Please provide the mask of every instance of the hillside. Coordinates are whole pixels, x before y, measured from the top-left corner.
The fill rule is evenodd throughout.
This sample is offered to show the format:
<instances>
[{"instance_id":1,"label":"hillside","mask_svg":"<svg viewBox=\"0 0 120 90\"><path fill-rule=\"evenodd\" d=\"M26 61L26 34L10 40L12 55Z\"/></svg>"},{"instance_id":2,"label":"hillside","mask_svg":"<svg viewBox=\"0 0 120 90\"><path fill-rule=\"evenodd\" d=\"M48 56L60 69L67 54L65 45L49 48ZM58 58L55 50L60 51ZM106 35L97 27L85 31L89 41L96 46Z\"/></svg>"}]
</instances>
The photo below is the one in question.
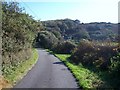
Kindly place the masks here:
<instances>
[{"instance_id":1,"label":"hillside","mask_svg":"<svg viewBox=\"0 0 120 90\"><path fill-rule=\"evenodd\" d=\"M98 40L108 40L115 41L117 36L117 24L102 22L85 23L82 23L78 20L64 19L60 19L62 20L56 20L42 21L42 23L46 30L51 32L56 31L58 31L63 36L65 40L71 39L77 41L79 41L81 39Z\"/></svg>"}]
</instances>

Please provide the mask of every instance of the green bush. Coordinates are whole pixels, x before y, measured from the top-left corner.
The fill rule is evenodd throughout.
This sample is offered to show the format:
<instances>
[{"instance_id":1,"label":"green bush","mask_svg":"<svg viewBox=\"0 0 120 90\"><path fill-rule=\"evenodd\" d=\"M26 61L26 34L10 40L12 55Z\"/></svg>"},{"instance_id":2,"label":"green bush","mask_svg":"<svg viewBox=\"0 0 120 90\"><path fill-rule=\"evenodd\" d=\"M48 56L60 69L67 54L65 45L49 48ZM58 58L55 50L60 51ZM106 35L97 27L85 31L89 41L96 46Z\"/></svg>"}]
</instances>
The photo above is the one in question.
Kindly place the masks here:
<instances>
[{"instance_id":1,"label":"green bush","mask_svg":"<svg viewBox=\"0 0 120 90\"><path fill-rule=\"evenodd\" d=\"M110 67L111 71L115 73L119 76L120 74L120 53L118 53L118 55L113 57L112 59L111 57L111 66Z\"/></svg>"},{"instance_id":2,"label":"green bush","mask_svg":"<svg viewBox=\"0 0 120 90\"><path fill-rule=\"evenodd\" d=\"M37 44L36 47L41 47L49 49L51 49L53 46L54 45L58 43L58 38L56 38L56 36L52 33L48 31L41 31L40 33L39 31L37 38L36 36L36 40Z\"/></svg>"},{"instance_id":3,"label":"green bush","mask_svg":"<svg viewBox=\"0 0 120 90\"><path fill-rule=\"evenodd\" d=\"M53 47L52 50L53 51L56 53L63 54L70 54L72 51L76 46L75 44L69 41L65 41L63 42L58 44Z\"/></svg>"}]
</instances>

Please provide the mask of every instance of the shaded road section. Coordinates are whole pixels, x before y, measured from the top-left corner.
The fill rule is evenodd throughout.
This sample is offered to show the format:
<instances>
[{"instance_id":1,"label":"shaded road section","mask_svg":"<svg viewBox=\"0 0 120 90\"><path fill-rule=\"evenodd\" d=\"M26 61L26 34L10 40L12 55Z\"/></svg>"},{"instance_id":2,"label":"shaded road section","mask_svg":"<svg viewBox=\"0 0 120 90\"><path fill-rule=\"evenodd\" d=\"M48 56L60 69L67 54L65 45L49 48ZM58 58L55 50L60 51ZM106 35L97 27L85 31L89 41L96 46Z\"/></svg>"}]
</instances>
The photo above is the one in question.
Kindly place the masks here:
<instances>
[{"instance_id":1,"label":"shaded road section","mask_svg":"<svg viewBox=\"0 0 120 90\"><path fill-rule=\"evenodd\" d=\"M20 80L14 87L15 88L78 88L77 84L74 77L72 75L66 66L57 58L53 55L50 54L44 50L40 49L38 49L39 57L38 61L37 62L33 68L28 72L26 76L22 77L24 78Z\"/></svg>"}]
</instances>

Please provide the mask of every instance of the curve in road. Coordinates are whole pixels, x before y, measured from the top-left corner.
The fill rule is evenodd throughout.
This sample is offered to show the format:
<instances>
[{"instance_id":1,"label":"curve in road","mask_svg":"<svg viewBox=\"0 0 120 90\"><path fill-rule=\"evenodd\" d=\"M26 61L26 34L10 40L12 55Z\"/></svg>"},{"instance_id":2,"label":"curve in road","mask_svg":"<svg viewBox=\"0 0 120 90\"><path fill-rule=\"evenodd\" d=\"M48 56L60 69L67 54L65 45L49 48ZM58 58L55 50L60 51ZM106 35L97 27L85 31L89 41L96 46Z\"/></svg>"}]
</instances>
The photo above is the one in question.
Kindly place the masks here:
<instances>
[{"instance_id":1,"label":"curve in road","mask_svg":"<svg viewBox=\"0 0 120 90\"><path fill-rule=\"evenodd\" d=\"M40 49L38 49L39 57L38 61L37 62L33 68L27 73L27 75L22 78L14 87L15 88L78 88L77 84L74 77L73 76L66 66L57 58L53 55L50 54L44 50Z\"/></svg>"}]
</instances>

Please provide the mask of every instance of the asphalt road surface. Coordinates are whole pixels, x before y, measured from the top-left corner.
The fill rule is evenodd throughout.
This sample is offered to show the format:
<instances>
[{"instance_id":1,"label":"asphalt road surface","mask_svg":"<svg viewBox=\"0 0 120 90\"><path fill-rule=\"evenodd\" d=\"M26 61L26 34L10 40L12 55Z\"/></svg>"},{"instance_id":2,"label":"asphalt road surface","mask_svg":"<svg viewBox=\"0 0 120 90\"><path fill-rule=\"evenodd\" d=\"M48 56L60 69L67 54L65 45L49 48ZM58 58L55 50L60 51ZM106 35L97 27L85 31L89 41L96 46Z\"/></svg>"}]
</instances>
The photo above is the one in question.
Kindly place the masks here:
<instances>
[{"instance_id":1,"label":"asphalt road surface","mask_svg":"<svg viewBox=\"0 0 120 90\"><path fill-rule=\"evenodd\" d=\"M50 54L44 50L40 49L38 49L39 57L38 61L37 62L33 68L28 72L26 76L22 77L24 78L20 80L14 87L15 88L78 88L77 84L74 77L73 76L65 65L58 59L53 55Z\"/></svg>"}]
</instances>

